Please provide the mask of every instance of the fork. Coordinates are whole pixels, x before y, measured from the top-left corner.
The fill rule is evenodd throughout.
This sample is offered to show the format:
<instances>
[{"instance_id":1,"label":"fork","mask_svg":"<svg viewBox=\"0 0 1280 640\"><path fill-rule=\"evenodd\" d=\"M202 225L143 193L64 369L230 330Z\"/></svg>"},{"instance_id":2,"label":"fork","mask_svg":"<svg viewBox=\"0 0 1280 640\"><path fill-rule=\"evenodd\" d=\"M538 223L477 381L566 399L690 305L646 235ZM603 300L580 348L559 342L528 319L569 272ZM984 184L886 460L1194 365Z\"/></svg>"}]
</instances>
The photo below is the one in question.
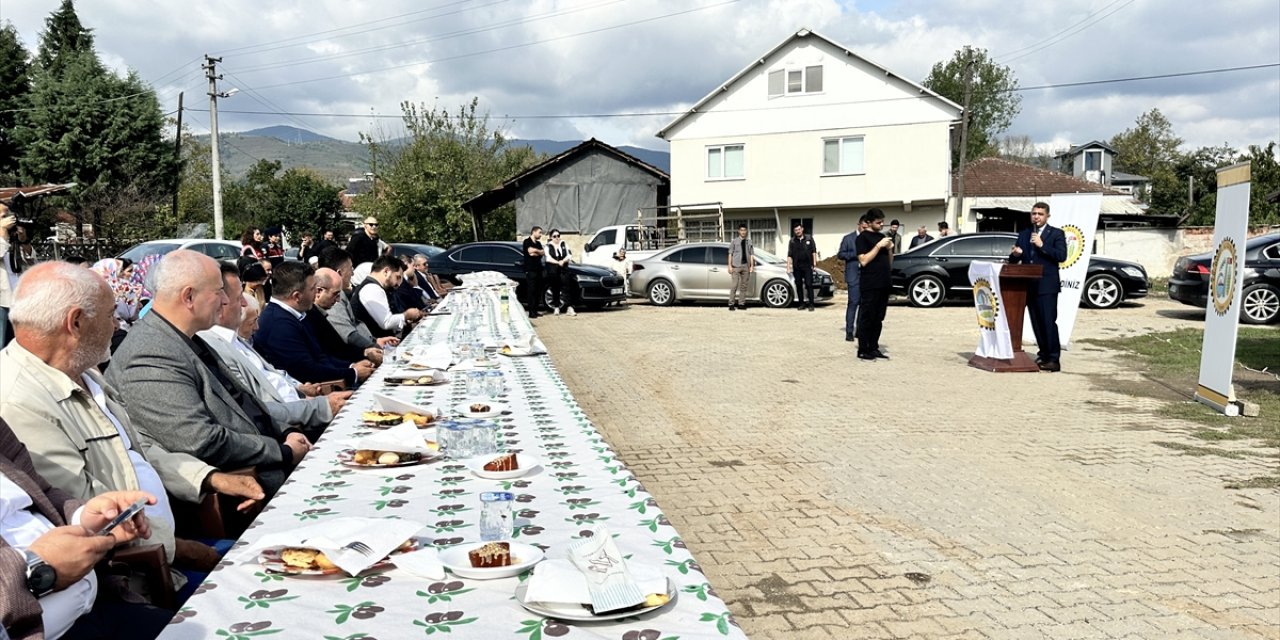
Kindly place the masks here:
<instances>
[{"instance_id":1,"label":"fork","mask_svg":"<svg viewBox=\"0 0 1280 640\"><path fill-rule=\"evenodd\" d=\"M358 541L354 541L342 547L342 549L349 549L366 556L368 556L372 553L372 549L367 545Z\"/></svg>"}]
</instances>

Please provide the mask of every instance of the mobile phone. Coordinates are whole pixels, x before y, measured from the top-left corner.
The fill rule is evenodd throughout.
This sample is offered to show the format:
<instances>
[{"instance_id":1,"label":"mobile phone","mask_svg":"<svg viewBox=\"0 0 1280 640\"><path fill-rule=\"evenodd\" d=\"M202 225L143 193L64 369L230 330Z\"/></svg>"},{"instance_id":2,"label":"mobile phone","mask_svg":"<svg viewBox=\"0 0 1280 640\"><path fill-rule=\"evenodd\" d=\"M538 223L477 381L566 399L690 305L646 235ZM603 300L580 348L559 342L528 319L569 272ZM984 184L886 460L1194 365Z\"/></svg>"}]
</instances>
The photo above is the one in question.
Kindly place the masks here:
<instances>
[{"instance_id":1,"label":"mobile phone","mask_svg":"<svg viewBox=\"0 0 1280 640\"><path fill-rule=\"evenodd\" d=\"M99 536L110 535L113 530L120 525L136 515L146 507L148 502L148 498L140 498L114 518L95 534Z\"/></svg>"}]
</instances>

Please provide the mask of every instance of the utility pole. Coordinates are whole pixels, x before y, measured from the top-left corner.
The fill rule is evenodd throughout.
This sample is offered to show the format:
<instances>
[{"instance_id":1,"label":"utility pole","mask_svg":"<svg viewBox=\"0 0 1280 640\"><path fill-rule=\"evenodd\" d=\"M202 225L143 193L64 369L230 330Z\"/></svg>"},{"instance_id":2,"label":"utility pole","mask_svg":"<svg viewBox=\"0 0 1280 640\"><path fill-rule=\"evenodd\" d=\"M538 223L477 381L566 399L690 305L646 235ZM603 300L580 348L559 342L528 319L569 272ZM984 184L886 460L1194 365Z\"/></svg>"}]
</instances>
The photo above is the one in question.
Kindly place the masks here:
<instances>
[{"instance_id":1,"label":"utility pole","mask_svg":"<svg viewBox=\"0 0 1280 640\"><path fill-rule=\"evenodd\" d=\"M964 93L959 155L958 180L956 200L955 228L954 232L958 234L964 205L967 152L968 127L972 88L972 59L970 46L965 45L965 58L963 75Z\"/></svg>"},{"instance_id":2,"label":"utility pole","mask_svg":"<svg viewBox=\"0 0 1280 640\"><path fill-rule=\"evenodd\" d=\"M216 65L222 59L205 55L206 63L203 67L206 72L209 85L211 141L214 232L214 238L220 240L224 239L224 229L222 203L220 165L219 140L217 117L217 99L219 95L216 82L223 77L216 74Z\"/></svg>"},{"instance_id":3,"label":"utility pole","mask_svg":"<svg viewBox=\"0 0 1280 640\"><path fill-rule=\"evenodd\" d=\"M176 220L178 214L179 202L179 195L182 175L181 166L181 157L182 125L184 92L180 92L179 97L179 103L177 113L177 122L175 140L175 165L177 172L172 199L172 213Z\"/></svg>"}]
</instances>

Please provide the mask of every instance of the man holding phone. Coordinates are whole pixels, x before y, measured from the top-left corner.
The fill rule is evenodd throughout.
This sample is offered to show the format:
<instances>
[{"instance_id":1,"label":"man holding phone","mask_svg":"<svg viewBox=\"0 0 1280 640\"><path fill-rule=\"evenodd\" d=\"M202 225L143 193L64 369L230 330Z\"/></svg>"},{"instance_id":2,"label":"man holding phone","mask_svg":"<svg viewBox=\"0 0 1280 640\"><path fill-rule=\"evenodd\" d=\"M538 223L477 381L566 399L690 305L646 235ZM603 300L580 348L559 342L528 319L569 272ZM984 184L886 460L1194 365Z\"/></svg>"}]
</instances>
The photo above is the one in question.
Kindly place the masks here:
<instances>
[{"instance_id":1,"label":"man holding phone","mask_svg":"<svg viewBox=\"0 0 1280 640\"><path fill-rule=\"evenodd\" d=\"M1064 232L1047 224L1050 214L1049 204L1037 201L1032 207L1031 215L1032 227L1021 231L1008 259L1009 263L1040 264L1043 268L1041 279L1030 284L1027 305L1039 352L1036 362L1042 371L1060 372L1060 339L1057 325L1058 297L1061 288L1059 266L1067 257L1067 246Z\"/></svg>"},{"instance_id":2,"label":"man holding phone","mask_svg":"<svg viewBox=\"0 0 1280 640\"><path fill-rule=\"evenodd\" d=\"M9 637L23 639L155 637L172 618L172 612L145 605L123 603L100 596L94 568L116 546L152 535L145 514L140 512L116 526L106 535L94 535L135 503L154 504L157 498L142 491L107 492L82 503L68 494L52 487L35 471L29 454L7 424L0 418L0 621Z\"/></svg>"}]
</instances>

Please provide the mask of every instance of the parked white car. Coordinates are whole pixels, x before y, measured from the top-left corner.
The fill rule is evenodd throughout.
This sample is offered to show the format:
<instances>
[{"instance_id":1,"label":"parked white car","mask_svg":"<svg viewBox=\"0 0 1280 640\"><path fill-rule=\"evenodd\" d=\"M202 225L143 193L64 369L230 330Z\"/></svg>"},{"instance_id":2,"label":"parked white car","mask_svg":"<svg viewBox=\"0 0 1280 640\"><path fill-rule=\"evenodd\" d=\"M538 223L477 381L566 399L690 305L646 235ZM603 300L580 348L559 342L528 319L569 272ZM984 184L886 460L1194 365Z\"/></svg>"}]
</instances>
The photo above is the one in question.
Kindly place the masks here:
<instances>
[{"instance_id":1,"label":"parked white car","mask_svg":"<svg viewBox=\"0 0 1280 640\"><path fill-rule=\"evenodd\" d=\"M186 239L165 239L142 242L131 247L117 256L138 263L150 255L163 255L178 249L187 249L202 253L217 260L236 260L239 256L242 248L239 242L222 240L184 238Z\"/></svg>"}]
</instances>

